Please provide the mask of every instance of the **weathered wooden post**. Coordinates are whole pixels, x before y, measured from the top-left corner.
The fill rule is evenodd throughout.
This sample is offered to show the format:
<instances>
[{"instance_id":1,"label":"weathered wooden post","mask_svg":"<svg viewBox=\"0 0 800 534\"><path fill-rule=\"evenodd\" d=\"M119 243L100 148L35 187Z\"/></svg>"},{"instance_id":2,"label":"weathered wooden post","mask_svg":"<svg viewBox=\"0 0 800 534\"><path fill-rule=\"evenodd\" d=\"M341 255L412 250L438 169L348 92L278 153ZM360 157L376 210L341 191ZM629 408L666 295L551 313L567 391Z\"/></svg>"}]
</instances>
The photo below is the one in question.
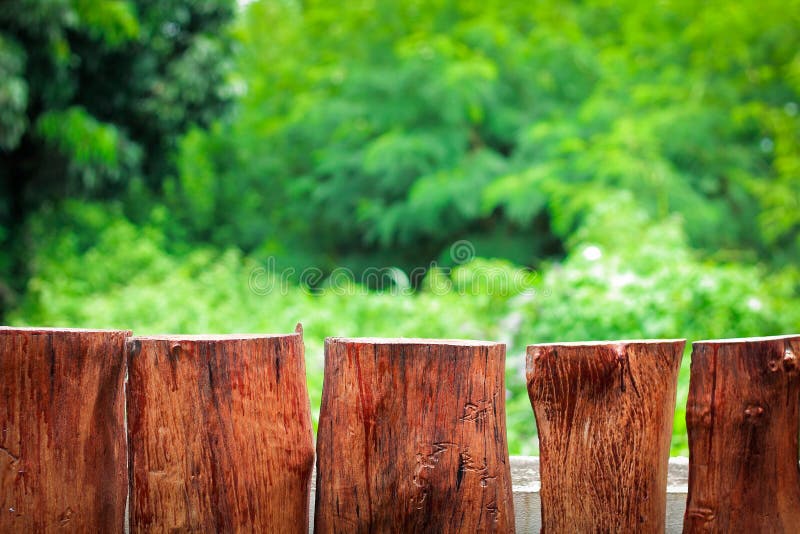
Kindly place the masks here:
<instances>
[{"instance_id":1,"label":"weathered wooden post","mask_svg":"<svg viewBox=\"0 0 800 534\"><path fill-rule=\"evenodd\" d=\"M129 339L128 428L131 476L130 531L307 532L309 488L314 454L309 399L306 387L302 332L286 335L176 336L136 337Z\"/></svg>"},{"instance_id":2,"label":"weathered wooden post","mask_svg":"<svg viewBox=\"0 0 800 534\"><path fill-rule=\"evenodd\" d=\"M798 445L800 389L800 336L701 341L693 343L690 388L686 413L690 452L688 500L683 532L714 532L781 533L800 532L800 475L798 471Z\"/></svg>"},{"instance_id":3,"label":"weathered wooden post","mask_svg":"<svg viewBox=\"0 0 800 534\"><path fill-rule=\"evenodd\" d=\"M127 482L123 384L125 372L124 343L130 332L116 331L0 327L0 532L49 532L63 529L72 532L123 532Z\"/></svg>"},{"instance_id":4,"label":"weathered wooden post","mask_svg":"<svg viewBox=\"0 0 800 534\"><path fill-rule=\"evenodd\" d=\"M513 532L514 526L512 491L505 429L504 344L467 341L362 338L326 340L325 375L318 438L315 532L322 534L334 532Z\"/></svg>"},{"instance_id":5,"label":"weathered wooden post","mask_svg":"<svg viewBox=\"0 0 800 534\"><path fill-rule=\"evenodd\" d=\"M663 532L665 523L667 471L678 374L685 340L631 341L543 344L528 346L527 371L528 389L537 422L540 441L542 532Z\"/></svg>"}]
</instances>

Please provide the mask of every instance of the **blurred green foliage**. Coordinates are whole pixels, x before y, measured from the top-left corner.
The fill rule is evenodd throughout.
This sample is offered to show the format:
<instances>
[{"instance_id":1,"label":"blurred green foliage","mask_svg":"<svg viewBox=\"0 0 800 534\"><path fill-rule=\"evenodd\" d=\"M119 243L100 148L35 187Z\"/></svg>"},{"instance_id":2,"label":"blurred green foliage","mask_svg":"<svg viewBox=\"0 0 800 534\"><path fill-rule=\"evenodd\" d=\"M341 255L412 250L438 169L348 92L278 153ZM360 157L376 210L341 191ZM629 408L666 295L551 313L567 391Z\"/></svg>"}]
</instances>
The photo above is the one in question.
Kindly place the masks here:
<instances>
[{"instance_id":1,"label":"blurred green foliage","mask_svg":"<svg viewBox=\"0 0 800 534\"><path fill-rule=\"evenodd\" d=\"M0 181L5 189L0 207L1 266L7 321L19 324L133 328L137 333L289 332L299 320L305 324L309 382L315 419L321 391L323 338L332 335L455 337L502 340L508 343L508 418L511 453L536 453L535 429L524 380L524 346L536 342L663 337L697 339L800 332L800 1L662 2L376 1L259 1L237 8L232 0L169 1L25 0L26 10L0 5ZM673 453L686 454L685 404L689 365L687 350L678 391ZM368 268L384 268L390 284L382 292L361 277ZM450 245L466 242L478 257L457 258ZM298 275L303 267L318 269L311 278Z\"/></svg>"},{"instance_id":2,"label":"blurred green foliage","mask_svg":"<svg viewBox=\"0 0 800 534\"><path fill-rule=\"evenodd\" d=\"M449 2L261 2L251 5L235 27L239 43L238 68L244 93L233 116L210 132L197 132L186 140L179 156L182 168L174 204L197 236L225 246L233 241L248 251L300 238L330 265L370 263L390 257L405 267L424 263L463 236L496 244L482 250L529 265L560 253L587 206L621 188L634 194L644 210L654 217L681 215L692 246L749 260L762 256L786 264L798 258L798 152L800 73L799 2L669 3L636 2L539 3L491 1ZM209 197L207 183L215 177L217 195Z\"/></svg>"},{"instance_id":3,"label":"blurred green foliage","mask_svg":"<svg viewBox=\"0 0 800 534\"><path fill-rule=\"evenodd\" d=\"M0 193L0 246L6 252L0 260L0 315L17 300L15 294L24 288L32 252L27 228L29 215L44 205L68 198L93 199L127 199L127 213L137 221L149 211L153 195L160 195L164 181L174 168L174 151L189 126L207 126L220 114L232 95L226 76L231 66L229 36L223 30L235 13L235 0L7 0L0 3Z\"/></svg>"}]
</instances>

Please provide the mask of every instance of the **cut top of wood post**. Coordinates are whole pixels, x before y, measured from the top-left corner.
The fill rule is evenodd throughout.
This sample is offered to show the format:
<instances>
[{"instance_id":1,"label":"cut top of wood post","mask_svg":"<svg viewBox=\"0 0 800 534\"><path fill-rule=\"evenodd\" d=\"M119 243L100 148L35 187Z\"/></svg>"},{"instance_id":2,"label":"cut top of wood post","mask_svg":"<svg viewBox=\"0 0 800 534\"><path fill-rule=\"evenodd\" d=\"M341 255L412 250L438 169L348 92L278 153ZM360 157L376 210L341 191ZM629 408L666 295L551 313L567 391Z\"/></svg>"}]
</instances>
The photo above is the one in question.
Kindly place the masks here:
<instances>
[{"instance_id":1,"label":"cut top of wood post","mask_svg":"<svg viewBox=\"0 0 800 534\"><path fill-rule=\"evenodd\" d=\"M104 334L121 335L126 338L132 334L131 330L117 329L100 329L78 328L44 327L28 327L0 326L0 333L12 333L36 335L37 334L49 335L54 334Z\"/></svg>"},{"instance_id":2,"label":"cut top of wood post","mask_svg":"<svg viewBox=\"0 0 800 534\"><path fill-rule=\"evenodd\" d=\"M640 345L644 346L653 345L662 345L667 346L681 344L685 345L687 339L683 338L677 338L669 339L637 339L586 341L558 342L539 343L529 345L528 349L534 348L563 347L571 347L575 348L584 347L594 347L625 346L629 346Z\"/></svg>"},{"instance_id":3,"label":"cut top of wood post","mask_svg":"<svg viewBox=\"0 0 800 534\"><path fill-rule=\"evenodd\" d=\"M739 345L753 343L787 342L800 338L800 334L786 334L784 335L752 337L730 338L699 340L692 342L692 346L703 345Z\"/></svg>"},{"instance_id":4,"label":"cut top of wood post","mask_svg":"<svg viewBox=\"0 0 800 534\"><path fill-rule=\"evenodd\" d=\"M255 334L245 333L243 334L170 334L133 336L131 341L171 341L195 343L222 342L227 342L241 340L279 339L290 338L296 336L302 339L302 335L298 333L276 334Z\"/></svg>"},{"instance_id":5,"label":"cut top of wood post","mask_svg":"<svg viewBox=\"0 0 800 534\"><path fill-rule=\"evenodd\" d=\"M344 337L328 337L324 342L333 344L336 343L356 345L445 345L454 346L473 347L506 346L500 342L462 339L395 338L363 337L356 337L352 338Z\"/></svg>"},{"instance_id":6,"label":"cut top of wood post","mask_svg":"<svg viewBox=\"0 0 800 534\"><path fill-rule=\"evenodd\" d=\"M678 373L685 343L684 339L633 340L537 344L529 346L527 353L527 375L529 396L535 412L540 443L542 516L544 531L663 531L666 506L666 479Z\"/></svg>"}]
</instances>

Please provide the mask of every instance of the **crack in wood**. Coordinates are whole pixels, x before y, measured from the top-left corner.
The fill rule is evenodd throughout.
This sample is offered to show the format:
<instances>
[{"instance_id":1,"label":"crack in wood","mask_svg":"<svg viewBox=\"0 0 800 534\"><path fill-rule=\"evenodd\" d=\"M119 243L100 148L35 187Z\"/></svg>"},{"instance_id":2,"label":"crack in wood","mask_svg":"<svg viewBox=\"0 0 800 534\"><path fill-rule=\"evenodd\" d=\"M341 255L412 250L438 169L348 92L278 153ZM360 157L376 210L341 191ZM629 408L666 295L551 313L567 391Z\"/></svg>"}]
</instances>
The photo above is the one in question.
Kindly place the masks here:
<instances>
[{"instance_id":1,"label":"crack in wood","mask_svg":"<svg viewBox=\"0 0 800 534\"><path fill-rule=\"evenodd\" d=\"M6 454L12 461L12 463L15 463L20 461L20 459L19 455L16 455L10 452L6 447L0 446L0 451Z\"/></svg>"}]
</instances>

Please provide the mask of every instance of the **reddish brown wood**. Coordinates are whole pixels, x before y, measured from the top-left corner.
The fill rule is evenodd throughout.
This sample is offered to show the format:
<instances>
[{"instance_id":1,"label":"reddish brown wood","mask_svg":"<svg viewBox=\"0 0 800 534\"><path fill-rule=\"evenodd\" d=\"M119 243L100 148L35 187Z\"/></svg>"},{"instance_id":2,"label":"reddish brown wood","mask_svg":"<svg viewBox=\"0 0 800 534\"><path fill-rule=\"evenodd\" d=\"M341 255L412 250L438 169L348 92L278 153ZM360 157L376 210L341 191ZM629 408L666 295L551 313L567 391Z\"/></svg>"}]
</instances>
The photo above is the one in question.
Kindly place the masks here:
<instances>
[{"instance_id":1,"label":"reddish brown wood","mask_svg":"<svg viewBox=\"0 0 800 534\"><path fill-rule=\"evenodd\" d=\"M512 532L514 528L513 502L505 428L504 345L483 342L395 339L326 339L325 375L318 438L315 533L339 532Z\"/></svg>"},{"instance_id":2,"label":"reddish brown wood","mask_svg":"<svg viewBox=\"0 0 800 534\"><path fill-rule=\"evenodd\" d=\"M684 522L684 532L800 533L800 475L798 471L798 447L800 384L798 357L800 353L800 336L704 341L693 343L690 388L686 413L690 452L688 501Z\"/></svg>"},{"instance_id":3,"label":"reddish brown wood","mask_svg":"<svg viewBox=\"0 0 800 534\"><path fill-rule=\"evenodd\" d=\"M543 532L663 532L665 527L667 471L678 374L685 340L654 340L533 345L528 347L527 372L529 394L537 422L540 444L541 499Z\"/></svg>"},{"instance_id":4,"label":"reddish brown wood","mask_svg":"<svg viewBox=\"0 0 800 534\"><path fill-rule=\"evenodd\" d=\"M0 327L0 532L50 532L63 529L72 532L119 532L123 531L127 483L124 420L124 342L130 332L53 329L21 329Z\"/></svg>"},{"instance_id":5,"label":"reddish brown wood","mask_svg":"<svg viewBox=\"0 0 800 534\"><path fill-rule=\"evenodd\" d=\"M275 532L307 533L310 480L314 454L309 399L306 387L302 334L287 335L173 336L132 338L128 344L129 360L128 411L131 481L130 525L132 531Z\"/></svg>"}]
</instances>

